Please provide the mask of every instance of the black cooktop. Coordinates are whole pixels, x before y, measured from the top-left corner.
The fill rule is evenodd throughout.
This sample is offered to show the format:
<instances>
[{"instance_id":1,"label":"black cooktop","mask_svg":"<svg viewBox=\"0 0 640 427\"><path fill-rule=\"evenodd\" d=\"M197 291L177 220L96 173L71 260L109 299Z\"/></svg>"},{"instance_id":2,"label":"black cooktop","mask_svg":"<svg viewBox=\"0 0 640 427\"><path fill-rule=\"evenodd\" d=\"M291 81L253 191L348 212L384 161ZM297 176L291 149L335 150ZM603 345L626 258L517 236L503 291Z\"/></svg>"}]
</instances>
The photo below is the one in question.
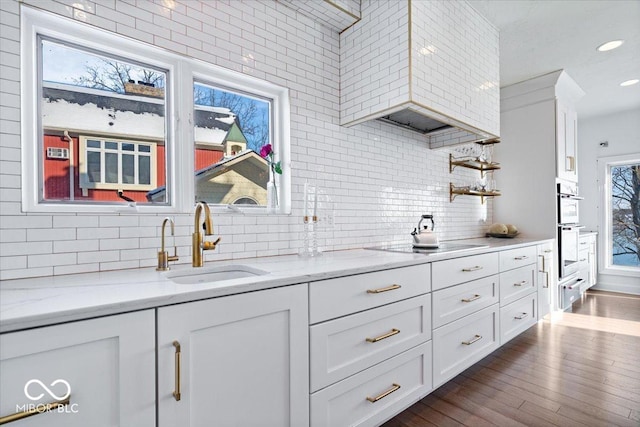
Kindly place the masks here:
<instances>
[{"instance_id":1,"label":"black cooktop","mask_svg":"<svg viewBox=\"0 0 640 427\"><path fill-rule=\"evenodd\" d=\"M448 253L469 250L484 248L489 247L489 245L460 243L446 242L441 242L437 248L416 248L409 244L393 244L370 247L364 249L376 250L392 252L411 253L425 254L426 255Z\"/></svg>"}]
</instances>

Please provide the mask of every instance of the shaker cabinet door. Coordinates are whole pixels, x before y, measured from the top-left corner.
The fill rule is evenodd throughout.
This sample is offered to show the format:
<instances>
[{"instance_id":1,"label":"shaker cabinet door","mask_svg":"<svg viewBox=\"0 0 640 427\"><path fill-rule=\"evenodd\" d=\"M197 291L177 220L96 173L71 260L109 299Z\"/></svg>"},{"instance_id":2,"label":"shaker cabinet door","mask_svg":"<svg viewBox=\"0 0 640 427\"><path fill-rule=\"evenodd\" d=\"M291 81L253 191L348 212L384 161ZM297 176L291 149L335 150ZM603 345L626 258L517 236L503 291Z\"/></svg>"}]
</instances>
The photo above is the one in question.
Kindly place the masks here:
<instances>
[{"instance_id":1,"label":"shaker cabinet door","mask_svg":"<svg viewBox=\"0 0 640 427\"><path fill-rule=\"evenodd\" d=\"M216 426L307 426L309 422L308 331L308 304L307 285L290 286L158 308L158 423L159 427Z\"/></svg>"},{"instance_id":2,"label":"shaker cabinet door","mask_svg":"<svg viewBox=\"0 0 640 427\"><path fill-rule=\"evenodd\" d=\"M116 427L152 427L156 425L155 394L155 319L153 309L138 312L69 323L0 335L0 424L10 422L17 427L45 426L50 427ZM44 412L28 415L29 410L45 409Z\"/></svg>"}]
</instances>

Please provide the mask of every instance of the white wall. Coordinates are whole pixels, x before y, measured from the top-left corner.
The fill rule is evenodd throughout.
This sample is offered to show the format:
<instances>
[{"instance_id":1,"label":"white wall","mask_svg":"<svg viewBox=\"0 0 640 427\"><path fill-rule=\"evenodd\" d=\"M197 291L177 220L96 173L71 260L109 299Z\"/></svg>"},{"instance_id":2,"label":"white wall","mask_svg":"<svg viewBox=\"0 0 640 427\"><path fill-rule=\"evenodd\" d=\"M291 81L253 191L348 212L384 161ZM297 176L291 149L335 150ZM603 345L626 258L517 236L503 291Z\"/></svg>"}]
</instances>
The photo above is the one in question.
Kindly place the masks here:
<instances>
[{"instance_id":1,"label":"white wall","mask_svg":"<svg viewBox=\"0 0 640 427\"><path fill-rule=\"evenodd\" d=\"M587 230L600 231L600 207L599 182L597 162L599 158L635 153L640 153L640 110L632 110L609 115L580 120L578 126L578 171L580 195L586 199L581 202L580 218ZM640 294L640 277L607 275L599 274L597 288L621 292ZM608 147L601 147L600 143L608 140Z\"/></svg>"},{"instance_id":2,"label":"white wall","mask_svg":"<svg viewBox=\"0 0 640 427\"><path fill-rule=\"evenodd\" d=\"M346 128L339 126L339 34L272 0L254 1L188 1L154 2L143 0L102 0L98 2L66 0L23 0L28 4L114 32L257 77L289 88L291 97L292 215L267 216L218 213L213 218L216 234L223 236L219 249L204 256L208 260L239 258L297 253L301 240L302 192L304 180L312 180L323 186L336 202L335 228L323 234L321 245L328 250L354 248L395 240L409 241L408 234L417 224L420 214L433 213L442 239L453 239L482 236L484 231L483 219L491 220L492 203L481 205L478 198L460 197L450 204L448 195L449 181L473 180L478 173L457 168L451 176L448 169L448 149L429 150L425 139L418 134L377 122ZM1 0L0 5L0 134L0 279L6 279L155 266L162 216L124 215L25 214L21 212L20 149L20 69L19 4L17 0ZM176 242L182 263L189 263L193 215L176 215Z\"/></svg>"}]
</instances>

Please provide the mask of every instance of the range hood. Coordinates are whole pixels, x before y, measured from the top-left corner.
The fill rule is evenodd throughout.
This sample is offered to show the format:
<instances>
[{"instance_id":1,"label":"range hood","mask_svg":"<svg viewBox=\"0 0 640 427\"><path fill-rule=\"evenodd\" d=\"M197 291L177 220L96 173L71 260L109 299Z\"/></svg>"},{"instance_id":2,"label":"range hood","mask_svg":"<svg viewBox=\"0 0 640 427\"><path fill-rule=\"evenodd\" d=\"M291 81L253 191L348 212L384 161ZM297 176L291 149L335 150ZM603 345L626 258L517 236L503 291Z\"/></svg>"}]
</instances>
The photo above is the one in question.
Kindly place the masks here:
<instances>
[{"instance_id":1,"label":"range hood","mask_svg":"<svg viewBox=\"0 0 640 427\"><path fill-rule=\"evenodd\" d=\"M372 120L378 120L426 135L430 147L434 148L499 137L499 95L498 30L480 15L466 2L432 2L405 0L390 3L373 0L361 0L361 20L340 33L340 123L346 127Z\"/></svg>"},{"instance_id":2,"label":"range hood","mask_svg":"<svg viewBox=\"0 0 640 427\"><path fill-rule=\"evenodd\" d=\"M425 134L428 134L432 132L445 130L454 128L453 126L442 122L426 115L408 108L379 118L380 121L402 127L414 131Z\"/></svg>"}]
</instances>

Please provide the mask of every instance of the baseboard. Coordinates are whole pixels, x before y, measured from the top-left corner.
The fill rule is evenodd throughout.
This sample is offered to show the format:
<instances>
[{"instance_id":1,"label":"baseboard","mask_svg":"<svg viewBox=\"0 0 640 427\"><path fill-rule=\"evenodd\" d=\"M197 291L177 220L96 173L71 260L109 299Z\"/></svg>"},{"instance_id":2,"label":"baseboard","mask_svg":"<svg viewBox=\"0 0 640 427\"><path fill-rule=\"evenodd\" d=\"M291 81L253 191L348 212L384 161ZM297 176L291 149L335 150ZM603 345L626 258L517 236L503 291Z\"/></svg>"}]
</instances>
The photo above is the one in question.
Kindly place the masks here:
<instances>
[{"instance_id":1,"label":"baseboard","mask_svg":"<svg viewBox=\"0 0 640 427\"><path fill-rule=\"evenodd\" d=\"M600 282L592 287L591 289L596 290L607 291L628 294L636 295L640 295L640 289L637 285L631 284L609 283L604 282L604 283Z\"/></svg>"}]
</instances>

